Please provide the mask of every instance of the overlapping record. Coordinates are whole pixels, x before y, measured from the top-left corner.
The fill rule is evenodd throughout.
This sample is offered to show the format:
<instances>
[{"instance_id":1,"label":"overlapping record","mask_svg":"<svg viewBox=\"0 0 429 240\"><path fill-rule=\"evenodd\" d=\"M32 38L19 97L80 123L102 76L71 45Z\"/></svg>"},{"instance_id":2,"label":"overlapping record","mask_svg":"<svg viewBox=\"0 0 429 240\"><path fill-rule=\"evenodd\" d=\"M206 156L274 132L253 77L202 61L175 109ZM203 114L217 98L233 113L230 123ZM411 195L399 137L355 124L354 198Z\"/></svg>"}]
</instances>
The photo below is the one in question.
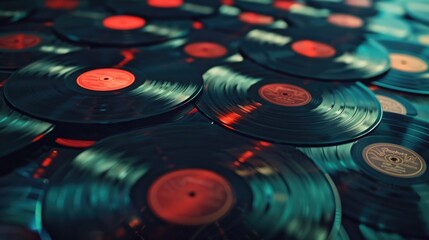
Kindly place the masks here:
<instances>
[{"instance_id":1,"label":"overlapping record","mask_svg":"<svg viewBox=\"0 0 429 240\"><path fill-rule=\"evenodd\" d=\"M384 112L385 111L404 115L408 115L413 117L417 117L423 120L429 120L429 96L403 93L396 91L392 91L374 86L368 87L374 92L382 107Z\"/></svg>"},{"instance_id":2,"label":"overlapping record","mask_svg":"<svg viewBox=\"0 0 429 240\"><path fill-rule=\"evenodd\" d=\"M423 45L429 46L429 26L428 26L414 22L410 23L412 30L412 32L410 36L409 37L412 41Z\"/></svg>"},{"instance_id":3,"label":"overlapping record","mask_svg":"<svg viewBox=\"0 0 429 240\"><path fill-rule=\"evenodd\" d=\"M96 11L76 11L59 17L54 22L54 29L62 36L71 41L96 45L107 46L120 46L141 45L157 43L171 39L186 36L191 29L193 23L188 20L159 20L147 19L132 15L112 15L104 12Z\"/></svg>"},{"instance_id":4,"label":"overlapping record","mask_svg":"<svg viewBox=\"0 0 429 240\"><path fill-rule=\"evenodd\" d=\"M249 32L246 36L241 45L241 49L244 55L248 57L252 60L268 68L285 73L305 77L329 81L335 80L339 81L364 80L376 77L386 72L390 66L387 51L378 43L369 39L369 40L352 31L340 29L317 27L315 28L276 30L266 30L256 29ZM329 32L329 34L319 34L324 32Z\"/></svg>"},{"instance_id":5,"label":"overlapping record","mask_svg":"<svg viewBox=\"0 0 429 240\"><path fill-rule=\"evenodd\" d=\"M0 22L1 24L5 24L15 22L20 20L26 17L32 12L36 9L36 5L34 1L22 0L2 0L0 3Z\"/></svg>"},{"instance_id":6,"label":"overlapping record","mask_svg":"<svg viewBox=\"0 0 429 240\"><path fill-rule=\"evenodd\" d=\"M407 15L416 20L421 22L425 24L429 24L429 2L424 0L413 0L411 1L406 1L405 5L406 9Z\"/></svg>"},{"instance_id":7,"label":"overlapping record","mask_svg":"<svg viewBox=\"0 0 429 240\"><path fill-rule=\"evenodd\" d=\"M344 214L349 217L376 229L388 231L406 236L427 239L429 235L428 229L429 221L427 217L428 202L428 184L429 174L427 167L429 156L428 146L429 142L429 123L411 117L386 112L379 126L371 133L354 142L330 147L312 148L302 148L301 150L314 160L320 167L332 177L340 193Z\"/></svg>"},{"instance_id":8,"label":"overlapping record","mask_svg":"<svg viewBox=\"0 0 429 240\"><path fill-rule=\"evenodd\" d=\"M3 99L3 93L1 90L0 99L0 142L1 140L0 149L0 158L5 157L21 149L23 149L33 144L39 140L53 129L53 125L48 123L25 116L11 109ZM19 160L14 158L14 162L2 162L0 173L4 173L7 168L15 165Z\"/></svg>"},{"instance_id":9,"label":"overlapping record","mask_svg":"<svg viewBox=\"0 0 429 240\"><path fill-rule=\"evenodd\" d=\"M220 4L220 0L108 0L107 4L113 12L120 14L130 14L154 18L191 18L209 16L215 14Z\"/></svg>"},{"instance_id":10,"label":"overlapping record","mask_svg":"<svg viewBox=\"0 0 429 240\"><path fill-rule=\"evenodd\" d=\"M371 0L333 0L335 1L329 0L306 0L307 4L317 7L321 8L325 8L337 11L347 11L348 13L355 14L361 16L373 16L377 14L377 9L374 3L377 1Z\"/></svg>"},{"instance_id":11,"label":"overlapping record","mask_svg":"<svg viewBox=\"0 0 429 240\"><path fill-rule=\"evenodd\" d=\"M14 225L4 224L0 224L0 236L5 239L12 240L40 240L40 237L35 233L23 227L16 226Z\"/></svg>"},{"instance_id":12,"label":"overlapping record","mask_svg":"<svg viewBox=\"0 0 429 240\"><path fill-rule=\"evenodd\" d=\"M133 50L99 49L72 53L61 56L40 60L21 69L10 78L5 86L5 95L7 99L14 107L33 116L55 122L79 124L109 124L127 122L135 120L148 120L152 117L158 117L181 108L195 98L202 88L202 77L180 58L176 58L158 53L139 53Z\"/></svg>"},{"instance_id":13,"label":"overlapping record","mask_svg":"<svg viewBox=\"0 0 429 240\"><path fill-rule=\"evenodd\" d=\"M32 14L30 18L34 21L49 21L54 19L62 15L77 9L88 9L90 8L94 10L97 9L101 10L105 7L101 4L103 0L33 0L37 5L37 10Z\"/></svg>"},{"instance_id":14,"label":"overlapping record","mask_svg":"<svg viewBox=\"0 0 429 240\"><path fill-rule=\"evenodd\" d=\"M376 127L381 119L382 110L374 94L360 83L323 82L283 75L268 71L252 63L244 62L221 65L212 68L204 74L204 91L202 97L197 103L199 109L213 120L235 131L260 139L281 143L300 145L326 145L350 141L366 134Z\"/></svg>"},{"instance_id":15,"label":"overlapping record","mask_svg":"<svg viewBox=\"0 0 429 240\"><path fill-rule=\"evenodd\" d=\"M272 16L258 13L254 12L244 11L232 6L223 5L223 6L219 8L219 14L213 17L201 19L202 24L209 29L213 29L231 34L240 35L244 35L249 31L256 27L264 27L270 29L284 29L289 25L283 20L279 19Z\"/></svg>"},{"instance_id":16,"label":"overlapping record","mask_svg":"<svg viewBox=\"0 0 429 240\"><path fill-rule=\"evenodd\" d=\"M119 135L102 141L85 151L60 169L52 179L42 206L43 222L54 239L89 239L95 236L107 239L209 239L334 239L339 227L340 208L336 192L329 180L311 161L294 148L241 137L212 124L164 125Z\"/></svg>"},{"instance_id":17,"label":"overlapping record","mask_svg":"<svg viewBox=\"0 0 429 240\"><path fill-rule=\"evenodd\" d=\"M421 94L429 94L429 80L428 76L429 72L429 47L422 45L403 41L379 39L377 41L383 45L388 50L392 69L384 76L373 82L374 85L394 90L405 92Z\"/></svg>"},{"instance_id":18,"label":"overlapping record","mask_svg":"<svg viewBox=\"0 0 429 240\"><path fill-rule=\"evenodd\" d=\"M51 29L40 24L24 23L1 27L0 30L0 69L13 70L22 67L39 59L49 56L64 54L70 52L80 50L80 48L64 42L59 39L52 33Z\"/></svg>"}]
</instances>

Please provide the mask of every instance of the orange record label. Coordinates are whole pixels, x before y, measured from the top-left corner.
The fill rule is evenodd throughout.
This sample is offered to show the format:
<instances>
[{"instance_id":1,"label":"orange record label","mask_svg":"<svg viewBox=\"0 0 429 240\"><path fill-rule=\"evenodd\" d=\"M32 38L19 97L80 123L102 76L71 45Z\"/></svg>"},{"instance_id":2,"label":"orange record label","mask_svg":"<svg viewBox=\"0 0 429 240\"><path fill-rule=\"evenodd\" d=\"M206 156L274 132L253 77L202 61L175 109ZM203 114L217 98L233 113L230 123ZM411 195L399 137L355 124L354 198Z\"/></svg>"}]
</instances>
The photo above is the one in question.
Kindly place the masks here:
<instances>
[{"instance_id":1,"label":"orange record label","mask_svg":"<svg viewBox=\"0 0 429 240\"><path fill-rule=\"evenodd\" d=\"M362 27L364 23L362 19L356 16L351 15L347 14L331 14L327 19L328 22L334 25L341 26L339 27L353 28L357 28Z\"/></svg>"},{"instance_id":2,"label":"orange record label","mask_svg":"<svg viewBox=\"0 0 429 240\"><path fill-rule=\"evenodd\" d=\"M204 225L216 221L225 215L232 207L234 203L234 196L232 188L226 179L219 175L211 171L202 169L186 169L182 170L177 170L163 175L156 180L150 187L148 191L148 204L152 211L160 218L171 223L183 225Z\"/></svg>"},{"instance_id":3,"label":"orange record label","mask_svg":"<svg viewBox=\"0 0 429 240\"><path fill-rule=\"evenodd\" d=\"M100 69L91 70L81 74L77 79L77 83L79 86L88 90L97 91L112 91L122 89L131 85L135 80L135 76L130 72L124 70L113 68L104 68Z\"/></svg>"},{"instance_id":4,"label":"orange record label","mask_svg":"<svg viewBox=\"0 0 429 240\"><path fill-rule=\"evenodd\" d=\"M274 21L273 17L266 15L259 14L251 12L244 12L239 15L239 20L246 23L254 25L268 25L273 23Z\"/></svg>"},{"instance_id":5,"label":"orange record label","mask_svg":"<svg viewBox=\"0 0 429 240\"><path fill-rule=\"evenodd\" d=\"M350 6L356 7L367 8L371 7L372 3L372 0L346 0L346 4Z\"/></svg>"},{"instance_id":6,"label":"orange record label","mask_svg":"<svg viewBox=\"0 0 429 240\"><path fill-rule=\"evenodd\" d=\"M429 35L420 35L418 39L419 42L426 45L429 45Z\"/></svg>"},{"instance_id":7,"label":"orange record label","mask_svg":"<svg viewBox=\"0 0 429 240\"><path fill-rule=\"evenodd\" d=\"M147 3L148 5L152 7L163 8L177 8L183 5L183 0L148 0Z\"/></svg>"},{"instance_id":8,"label":"orange record label","mask_svg":"<svg viewBox=\"0 0 429 240\"><path fill-rule=\"evenodd\" d=\"M363 157L367 164L377 171L387 175L396 177L405 178L417 177L423 174L426 170L426 164L424 159L417 153L410 149L403 147L399 145L387 143L375 143L368 146L364 148L363 153Z\"/></svg>"},{"instance_id":9,"label":"orange record label","mask_svg":"<svg viewBox=\"0 0 429 240\"><path fill-rule=\"evenodd\" d=\"M185 52L189 55L196 58L219 58L225 56L227 53L227 49L223 46L219 44L211 42L195 42L193 43L187 44L184 49Z\"/></svg>"},{"instance_id":10,"label":"orange record label","mask_svg":"<svg viewBox=\"0 0 429 240\"><path fill-rule=\"evenodd\" d=\"M26 49L37 46L41 41L40 37L36 36L37 35L29 34L20 33L16 34L13 34L7 35L0 37L0 49L17 50L21 50Z\"/></svg>"},{"instance_id":11,"label":"orange record label","mask_svg":"<svg viewBox=\"0 0 429 240\"><path fill-rule=\"evenodd\" d=\"M389 97L388 97L381 95L376 95L376 96L382 107L383 111L395 113L405 115L407 114L406 108L399 102Z\"/></svg>"},{"instance_id":12,"label":"orange record label","mask_svg":"<svg viewBox=\"0 0 429 240\"><path fill-rule=\"evenodd\" d=\"M132 30L142 28L146 23L146 22L143 18L135 16L127 15L114 15L116 16L112 16L106 17L103 21L103 26L109 29L116 30Z\"/></svg>"},{"instance_id":13,"label":"orange record label","mask_svg":"<svg viewBox=\"0 0 429 240\"><path fill-rule=\"evenodd\" d=\"M423 59L413 56L405 54L396 53L392 53L389 55L391 63L391 67L396 70L404 72L417 73L426 71L428 69L428 65Z\"/></svg>"},{"instance_id":14,"label":"orange record label","mask_svg":"<svg viewBox=\"0 0 429 240\"><path fill-rule=\"evenodd\" d=\"M315 41L309 40L302 40L294 42L291 46L292 50L301 55L311 58L326 58L334 56L336 52L334 48L327 44Z\"/></svg>"},{"instance_id":15,"label":"orange record label","mask_svg":"<svg viewBox=\"0 0 429 240\"><path fill-rule=\"evenodd\" d=\"M303 106L307 104L311 101L312 97L310 93L306 90L300 87L293 85L289 84L277 83L272 84L268 84L263 86L259 89L259 95L265 100L271 103L282 106L291 107Z\"/></svg>"}]
</instances>

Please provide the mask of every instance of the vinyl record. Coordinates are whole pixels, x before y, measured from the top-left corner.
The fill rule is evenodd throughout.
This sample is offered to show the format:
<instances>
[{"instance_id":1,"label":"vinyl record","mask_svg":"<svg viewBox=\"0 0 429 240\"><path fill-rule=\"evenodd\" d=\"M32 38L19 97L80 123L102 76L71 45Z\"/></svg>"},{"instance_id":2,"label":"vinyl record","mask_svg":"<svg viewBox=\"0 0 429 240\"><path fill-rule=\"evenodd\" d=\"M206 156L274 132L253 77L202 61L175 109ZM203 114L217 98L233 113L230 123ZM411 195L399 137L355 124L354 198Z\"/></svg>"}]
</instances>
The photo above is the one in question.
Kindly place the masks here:
<instances>
[{"instance_id":1,"label":"vinyl record","mask_svg":"<svg viewBox=\"0 0 429 240\"><path fill-rule=\"evenodd\" d=\"M19 68L45 57L63 54L74 51L80 50L80 48L66 43L57 38L52 32L51 29L40 24L25 23L23 24L18 24L2 27L0 29L0 69L14 70Z\"/></svg>"},{"instance_id":2,"label":"vinyl record","mask_svg":"<svg viewBox=\"0 0 429 240\"><path fill-rule=\"evenodd\" d=\"M374 5L380 15L381 14L391 16L402 17L406 14L405 5L403 0L378 0L374 2Z\"/></svg>"},{"instance_id":3,"label":"vinyl record","mask_svg":"<svg viewBox=\"0 0 429 240\"><path fill-rule=\"evenodd\" d=\"M56 57L40 60L21 69L10 78L4 88L7 100L15 107L31 115L54 122L81 124L109 124L148 119L162 115L182 107L195 98L202 88L202 77L186 63L180 59L158 53L147 53L130 50L101 49L76 52Z\"/></svg>"},{"instance_id":4,"label":"vinyl record","mask_svg":"<svg viewBox=\"0 0 429 240\"><path fill-rule=\"evenodd\" d=\"M96 11L76 11L59 17L54 22L54 29L62 36L71 41L103 46L122 46L141 45L157 43L165 41L174 38L182 37L188 34L192 26L192 22L187 20L153 20L131 15L112 15L104 12Z\"/></svg>"},{"instance_id":5,"label":"vinyl record","mask_svg":"<svg viewBox=\"0 0 429 240\"><path fill-rule=\"evenodd\" d=\"M20 20L26 17L32 12L36 9L36 5L34 1L28 0L3 0L1 1L0 2L0 24L6 24L19 21Z\"/></svg>"},{"instance_id":6,"label":"vinyl record","mask_svg":"<svg viewBox=\"0 0 429 240\"><path fill-rule=\"evenodd\" d=\"M429 25L429 2L424 0L409 0L411 1L406 1L405 5L407 13L408 16L422 23Z\"/></svg>"},{"instance_id":7,"label":"vinyl record","mask_svg":"<svg viewBox=\"0 0 429 240\"><path fill-rule=\"evenodd\" d=\"M412 31L411 35L409 37L410 40L417 43L428 46L429 48L429 26L424 25L416 22L413 22L409 21Z\"/></svg>"},{"instance_id":8,"label":"vinyl record","mask_svg":"<svg viewBox=\"0 0 429 240\"><path fill-rule=\"evenodd\" d=\"M320 8L316 8L309 6L304 3L299 1L277 0L237 0L233 2L236 6L246 11L251 11L272 16L286 19L287 22L292 26L304 26L303 23L309 18L323 18L329 16L331 10Z\"/></svg>"},{"instance_id":9,"label":"vinyl record","mask_svg":"<svg viewBox=\"0 0 429 240\"><path fill-rule=\"evenodd\" d=\"M43 181L25 177L15 174L11 174L0 179L0 239L15 239L19 240L34 239L32 238L5 238L9 232L11 234L13 232L19 236L29 236L33 235L35 237L43 233L43 229L41 221L41 202L44 195L44 191L47 184ZM11 232L5 231L4 225L9 225Z\"/></svg>"},{"instance_id":10,"label":"vinyl record","mask_svg":"<svg viewBox=\"0 0 429 240\"><path fill-rule=\"evenodd\" d=\"M129 14L147 17L150 18L172 18L176 19L181 18L192 18L209 16L217 13L217 10L220 5L220 0L108 0L107 4L112 11L119 14Z\"/></svg>"},{"instance_id":11,"label":"vinyl record","mask_svg":"<svg viewBox=\"0 0 429 240\"><path fill-rule=\"evenodd\" d=\"M0 71L0 88L2 88L5 84L7 80L10 76L12 73L13 72L5 71Z\"/></svg>"},{"instance_id":12,"label":"vinyl record","mask_svg":"<svg viewBox=\"0 0 429 240\"><path fill-rule=\"evenodd\" d=\"M0 99L0 158L3 158L21 149L23 149L35 143L43 137L53 129L53 125L48 123L25 116L11 109L3 99L3 93L1 90ZM0 175L6 168L7 162L1 162L1 166ZM13 163L9 163L9 165L13 165Z\"/></svg>"},{"instance_id":13,"label":"vinyl record","mask_svg":"<svg viewBox=\"0 0 429 240\"><path fill-rule=\"evenodd\" d=\"M241 45L241 49L244 55L256 62L268 68L285 73L305 77L322 80L330 81L334 80L339 81L363 80L373 78L386 72L389 68L389 61L387 52L380 44L372 40L368 40L352 31L339 29L317 27L315 28L276 30L264 30L256 29L249 32ZM329 34L321 34L319 33L329 32Z\"/></svg>"},{"instance_id":14,"label":"vinyl record","mask_svg":"<svg viewBox=\"0 0 429 240\"><path fill-rule=\"evenodd\" d=\"M384 111L421 118L419 119L427 121L429 120L429 96L403 93L396 91L392 91L374 86L368 87L374 92L382 107Z\"/></svg>"},{"instance_id":15,"label":"vinyl record","mask_svg":"<svg viewBox=\"0 0 429 240\"><path fill-rule=\"evenodd\" d=\"M429 95L429 78L427 77L429 73L429 47L418 44L396 40L378 39L377 41L383 45L388 50L392 69L384 76L373 82L373 84L382 87L389 89L405 92Z\"/></svg>"},{"instance_id":16,"label":"vinyl record","mask_svg":"<svg viewBox=\"0 0 429 240\"><path fill-rule=\"evenodd\" d=\"M376 0L305 0L310 5L321 8L325 8L336 11L346 12L360 16L375 16L378 12L375 4Z\"/></svg>"},{"instance_id":17,"label":"vinyl record","mask_svg":"<svg viewBox=\"0 0 429 240\"><path fill-rule=\"evenodd\" d=\"M388 231L411 237L418 237L427 239L429 235L428 229L429 223L427 212L429 205L428 196L429 188L428 184L429 174L427 167L429 156L429 124L414 118L386 112L382 121L374 131L354 142L330 147L312 148L302 148L301 150L314 160L320 167L332 177L340 193L344 214L351 218L380 230Z\"/></svg>"},{"instance_id":18,"label":"vinyl record","mask_svg":"<svg viewBox=\"0 0 429 240\"><path fill-rule=\"evenodd\" d=\"M12 240L40 240L39 236L35 233L23 227L16 226L14 225L4 224L0 224L0 235L3 239Z\"/></svg>"},{"instance_id":19,"label":"vinyl record","mask_svg":"<svg viewBox=\"0 0 429 240\"><path fill-rule=\"evenodd\" d=\"M213 120L232 130L257 138L274 142L298 145L326 145L350 141L360 137L371 131L380 122L382 110L374 94L361 83L323 82L283 75L268 71L252 63L244 62L242 63L233 63L212 68L204 74L204 90L202 98L197 102L198 108Z\"/></svg>"},{"instance_id":20,"label":"vinyl record","mask_svg":"<svg viewBox=\"0 0 429 240\"><path fill-rule=\"evenodd\" d=\"M213 122L208 118L199 110L196 107L194 108L181 118L176 121L182 123L182 122L191 123L189 122L194 123L196 122L201 123L206 123Z\"/></svg>"},{"instance_id":21,"label":"vinyl record","mask_svg":"<svg viewBox=\"0 0 429 240\"><path fill-rule=\"evenodd\" d=\"M51 21L60 16L68 13L75 10L83 10L87 9L103 11L105 7L103 4L102 0L34 0L37 5L37 10L29 17L33 21Z\"/></svg>"},{"instance_id":22,"label":"vinyl record","mask_svg":"<svg viewBox=\"0 0 429 240\"><path fill-rule=\"evenodd\" d=\"M165 43L147 47L142 49L146 50L162 52L166 52L171 55L180 56L189 64L202 73L203 73L208 69L224 62L242 61L242 57L239 53L238 46L241 39L238 36L230 34L225 34L209 30L199 30L192 33L187 37L169 41Z\"/></svg>"},{"instance_id":23,"label":"vinyl record","mask_svg":"<svg viewBox=\"0 0 429 240\"><path fill-rule=\"evenodd\" d=\"M288 24L283 20L276 18L272 16L248 11L242 11L236 7L224 5L219 8L219 14L213 17L201 19L201 23L209 29L212 29L230 34L233 34L241 36L245 34L256 27L264 27L270 29L283 29L287 28Z\"/></svg>"},{"instance_id":24,"label":"vinyl record","mask_svg":"<svg viewBox=\"0 0 429 240\"><path fill-rule=\"evenodd\" d=\"M63 166L52 179L42 206L43 222L54 239L139 239L167 239L171 240L194 239L335 239L340 217L339 201L327 175L322 174L311 161L294 148L243 138L212 124L169 124L127 133L101 141L75 158L72 162Z\"/></svg>"}]
</instances>

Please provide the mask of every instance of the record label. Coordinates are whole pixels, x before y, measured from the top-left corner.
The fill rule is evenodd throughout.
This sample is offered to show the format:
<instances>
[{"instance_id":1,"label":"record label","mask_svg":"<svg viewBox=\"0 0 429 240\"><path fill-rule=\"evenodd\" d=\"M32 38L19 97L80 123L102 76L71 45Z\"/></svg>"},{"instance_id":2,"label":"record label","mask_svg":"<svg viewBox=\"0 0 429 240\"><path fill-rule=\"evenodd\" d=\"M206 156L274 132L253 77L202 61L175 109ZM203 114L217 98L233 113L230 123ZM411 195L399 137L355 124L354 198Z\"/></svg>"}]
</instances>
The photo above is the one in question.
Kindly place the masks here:
<instances>
[{"instance_id":1,"label":"record label","mask_svg":"<svg viewBox=\"0 0 429 240\"><path fill-rule=\"evenodd\" d=\"M110 29L117 30L132 30L141 28L145 25L146 21L142 18L134 16L126 15L115 15L117 16L112 16L106 17L103 21L103 26Z\"/></svg>"},{"instance_id":2,"label":"record label","mask_svg":"<svg viewBox=\"0 0 429 240\"><path fill-rule=\"evenodd\" d=\"M131 72L124 70L113 68L102 68L88 71L83 73L78 77L76 81L79 86L88 90L97 91L112 91L122 89L127 87L131 85L135 80L135 76Z\"/></svg>"},{"instance_id":3,"label":"record label","mask_svg":"<svg viewBox=\"0 0 429 240\"><path fill-rule=\"evenodd\" d=\"M405 72L416 73L423 72L427 70L428 70L428 66L423 59L410 55L406 54L392 53L389 55L391 63L391 67L396 70Z\"/></svg>"},{"instance_id":4,"label":"record label","mask_svg":"<svg viewBox=\"0 0 429 240\"><path fill-rule=\"evenodd\" d=\"M185 169L170 172L159 177L150 187L148 193L148 201L149 205L156 215L165 221L181 225L201 225L210 223L216 221L227 213L233 205L234 201L234 196L231 185L221 176L211 171L200 169Z\"/></svg>"},{"instance_id":5,"label":"record label","mask_svg":"<svg viewBox=\"0 0 429 240\"><path fill-rule=\"evenodd\" d=\"M16 34L11 34L3 36L0 37L0 49L13 50L20 50L27 49L33 47L34 47L40 44L41 40L37 35L31 34L22 33L18 33Z\"/></svg>"},{"instance_id":6,"label":"record label","mask_svg":"<svg viewBox=\"0 0 429 240\"><path fill-rule=\"evenodd\" d=\"M334 48L331 46L327 44L321 42L309 40L301 40L295 42L291 45L292 49L297 53L306 57L313 58L328 58L334 56L336 52Z\"/></svg>"},{"instance_id":7,"label":"record label","mask_svg":"<svg viewBox=\"0 0 429 240\"><path fill-rule=\"evenodd\" d=\"M312 98L310 93L306 90L300 87L294 85L288 84L276 83L269 84L262 86L259 90L259 95L265 100L271 103L282 106L291 107L299 106L303 106L310 102Z\"/></svg>"},{"instance_id":8,"label":"record label","mask_svg":"<svg viewBox=\"0 0 429 240\"><path fill-rule=\"evenodd\" d=\"M347 5L355 7L368 8L372 6L372 1L370 0L346 0L345 2Z\"/></svg>"},{"instance_id":9,"label":"record label","mask_svg":"<svg viewBox=\"0 0 429 240\"><path fill-rule=\"evenodd\" d=\"M65 10L72 10L78 7L79 3L79 0L44 0L44 4L46 8L58 10L60 9Z\"/></svg>"},{"instance_id":10,"label":"record label","mask_svg":"<svg viewBox=\"0 0 429 240\"><path fill-rule=\"evenodd\" d=\"M418 39L419 42L426 45L429 45L429 35L420 35Z\"/></svg>"},{"instance_id":11,"label":"record label","mask_svg":"<svg viewBox=\"0 0 429 240\"><path fill-rule=\"evenodd\" d=\"M381 95L376 95L377 98L381 105L383 109L383 111L395 113L405 115L407 114L407 111L405 106L399 102L389 97Z\"/></svg>"},{"instance_id":12,"label":"record label","mask_svg":"<svg viewBox=\"0 0 429 240\"><path fill-rule=\"evenodd\" d=\"M148 0L147 3L148 5L152 7L165 8L177 8L183 5L183 0Z\"/></svg>"},{"instance_id":13,"label":"record label","mask_svg":"<svg viewBox=\"0 0 429 240\"><path fill-rule=\"evenodd\" d=\"M253 25L268 25L273 23L274 22L274 18L272 16L264 15L252 12L242 12L239 16L239 20L246 23Z\"/></svg>"},{"instance_id":14,"label":"record label","mask_svg":"<svg viewBox=\"0 0 429 240\"><path fill-rule=\"evenodd\" d=\"M351 28L359 28L363 26L364 25L364 21L360 18L359 17L347 14L331 14L327 19L328 22L334 25L342 27Z\"/></svg>"},{"instance_id":15,"label":"record label","mask_svg":"<svg viewBox=\"0 0 429 240\"><path fill-rule=\"evenodd\" d=\"M412 150L401 146L396 144L386 143L375 143L368 146L364 148L363 153L363 157L367 164L376 170L382 173L392 176L403 178L407 178L416 177L422 175L426 170L426 164L424 159L419 154Z\"/></svg>"},{"instance_id":16,"label":"record label","mask_svg":"<svg viewBox=\"0 0 429 240\"><path fill-rule=\"evenodd\" d=\"M211 58L219 58L224 56L228 54L228 50L223 46L217 43L211 42L195 42L188 44L184 47L184 51L189 55L193 57L200 58L210 59Z\"/></svg>"}]
</instances>

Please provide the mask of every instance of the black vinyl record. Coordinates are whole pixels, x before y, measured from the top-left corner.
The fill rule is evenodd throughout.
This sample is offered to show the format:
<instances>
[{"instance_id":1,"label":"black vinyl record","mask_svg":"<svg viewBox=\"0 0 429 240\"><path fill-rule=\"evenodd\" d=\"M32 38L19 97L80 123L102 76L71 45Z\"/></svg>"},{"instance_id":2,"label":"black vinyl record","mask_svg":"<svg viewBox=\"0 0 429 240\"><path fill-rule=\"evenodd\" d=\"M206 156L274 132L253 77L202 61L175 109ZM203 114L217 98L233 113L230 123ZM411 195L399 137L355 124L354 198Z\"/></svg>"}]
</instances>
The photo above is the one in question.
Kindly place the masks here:
<instances>
[{"instance_id":1,"label":"black vinyl record","mask_svg":"<svg viewBox=\"0 0 429 240\"><path fill-rule=\"evenodd\" d=\"M107 4L112 11L119 14L129 14L153 18L188 18L188 19L192 18L209 16L217 13L217 10L220 5L220 0L108 0Z\"/></svg>"},{"instance_id":2,"label":"black vinyl record","mask_svg":"<svg viewBox=\"0 0 429 240\"><path fill-rule=\"evenodd\" d=\"M53 129L53 125L49 124L49 123L34 119L19 113L10 108L3 99L3 92L0 90L0 143L0 159L21 149L23 149L35 143L43 137ZM4 164L8 165L7 161L1 163L1 167L0 172L4 172L5 168ZM19 160L15 159L15 163ZM13 166L13 163L8 164Z\"/></svg>"},{"instance_id":3,"label":"black vinyl record","mask_svg":"<svg viewBox=\"0 0 429 240\"><path fill-rule=\"evenodd\" d=\"M16 22L25 18L32 12L35 10L36 6L35 2L30 0L3 0L1 1L0 2L0 24L6 24Z\"/></svg>"},{"instance_id":4,"label":"black vinyl record","mask_svg":"<svg viewBox=\"0 0 429 240\"><path fill-rule=\"evenodd\" d=\"M325 8L330 9L336 11L346 12L357 15L362 16L375 16L378 12L375 4L377 0L305 0L310 5L321 8Z\"/></svg>"},{"instance_id":5,"label":"black vinyl record","mask_svg":"<svg viewBox=\"0 0 429 240\"><path fill-rule=\"evenodd\" d=\"M352 31L339 29L317 27L306 29L266 30L256 29L249 32L241 45L241 49L244 55L248 57L252 60L268 68L285 73L305 77L329 81L349 81L364 80L376 77L386 72L390 66L387 52L380 44L357 34ZM325 32L330 34L319 34Z\"/></svg>"},{"instance_id":6,"label":"black vinyl record","mask_svg":"<svg viewBox=\"0 0 429 240\"><path fill-rule=\"evenodd\" d=\"M171 39L186 36L191 29L193 22L186 20L162 20L146 19L141 17L129 15L112 15L104 12L96 11L76 11L59 17L54 22L54 29L62 36L71 41L103 46L127 46L151 44L162 42Z\"/></svg>"},{"instance_id":7,"label":"black vinyl record","mask_svg":"<svg viewBox=\"0 0 429 240\"><path fill-rule=\"evenodd\" d=\"M298 145L326 145L350 141L365 135L375 128L381 119L382 110L374 94L361 83L348 83L316 81L308 79L301 79L268 71L252 63L244 62L242 63L233 63L212 68L204 74L204 91L202 97L197 103L199 109L213 120L232 130L257 138L274 142Z\"/></svg>"},{"instance_id":8,"label":"black vinyl record","mask_svg":"<svg viewBox=\"0 0 429 240\"><path fill-rule=\"evenodd\" d=\"M5 71L0 71L0 88L2 88L5 84L7 80L10 76L12 73L13 72Z\"/></svg>"},{"instance_id":9,"label":"black vinyl record","mask_svg":"<svg viewBox=\"0 0 429 240\"><path fill-rule=\"evenodd\" d=\"M423 23L429 25L429 2L424 0L409 0L411 1L406 1L405 5L407 14L411 18Z\"/></svg>"},{"instance_id":10,"label":"black vinyl record","mask_svg":"<svg viewBox=\"0 0 429 240\"><path fill-rule=\"evenodd\" d=\"M123 134L101 141L62 167L51 180L42 207L43 223L54 239L131 239L167 239L171 240L194 239L246 239L250 240L265 239L335 239L340 223L339 201L329 179L308 158L292 147L251 140L234 134L215 125L202 124L169 124Z\"/></svg>"},{"instance_id":11,"label":"black vinyl record","mask_svg":"<svg viewBox=\"0 0 429 240\"><path fill-rule=\"evenodd\" d=\"M14 70L24 66L44 57L63 54L74 51L80 50L80 48L64 42L59 39L54 35L49 27L46 27L41 24L24 23L22 24L18 24L6 26L0 28L0 69Z\"/></svg>"},{"instance_id":12,"label":"black vinyl record","mask_svg":"<svg viewBox=\"0 0 429 240\"><path fill-rule=\"evenodd\" d=\"M104 6L102 0L34 0L37 5L37 10L30 16L31 20L36 21L50 21L62 15L70 12L76 10L82 10L91 8L93 10L103 10Z\"/></svg>"},{"instance_id":13,"label":"black vinyl record","mask_svg":"<svg viewBox=\"0 0 429 240\"><path fill-rule=\"evenodd\" d=\"M52 58L40 60L21 69L10 78L4 87L7 100L15 107L33 116L55 122L81 124L106 124L121 123L136 120L142 120L167 114L185 105L196 97L202 88L202 77L181 59L158 53L145 53L132 50L101 49L97 50L82 51Z\"/></svg>"},{"instance_id":14,"label":"black vinyl record","mask_svg":"<svg viewBox=\"0 0 429 240\"><path fill-rule=\"evenodd\" d=\"M416 118L385 112L381 123L374 131L354 142L330 147L310 148L300 149L311 158L326 172L332 177L340 193L343 211L346 216L378 229L392 232L412 237L419 237L427 239L429 235L429 221L427 213L429 206L428 196L429 190L428 182L429 174L427 167L429 160L429 124Z\"/></svg>"},{"instance_id":15,"label":"black vinyl record","mask_svg":"<svg viewBox=\"0 0 429 240\"><path fill-rule=\"evenodd\" d=\"M274 17L269 15L261 14L256 12L244 11L232 6L223 5L223 6L219 8L219 14L213 17L201 19L202 24L208 29L212 29L230 34L233 34L241 36L245 34L256 27L264 27L270 29L283 29L287 28L288 24L283 20Z\"/></svg>"},{"instance_id":16,"label":"black vinyl record","mask_svg":"<svg viewBox=\"0 0 429 240\"><path fill-rule=\"evenodd\" d=\"M373 82L374 85L394 90L405 92L429 95L429 80L428 76L429 72L429 47L423 45L397 40L378 39L377 41L383 45L388 50L391 64L391 70L384 76Z\"/></svg>"},{"instance_id":17,"label":"black vinyl record","mask_svg":"<svg viewBox=\"0 0 429 240\"><path fill-rule=\"evenodd\" d=\"M420 119L428 122L429 118L429 96L423 95L410 94L401 92L388 90L374 86L368 87L374 92L382 107L384 111L421 118Z\"/></svg>"}]
</instances>

